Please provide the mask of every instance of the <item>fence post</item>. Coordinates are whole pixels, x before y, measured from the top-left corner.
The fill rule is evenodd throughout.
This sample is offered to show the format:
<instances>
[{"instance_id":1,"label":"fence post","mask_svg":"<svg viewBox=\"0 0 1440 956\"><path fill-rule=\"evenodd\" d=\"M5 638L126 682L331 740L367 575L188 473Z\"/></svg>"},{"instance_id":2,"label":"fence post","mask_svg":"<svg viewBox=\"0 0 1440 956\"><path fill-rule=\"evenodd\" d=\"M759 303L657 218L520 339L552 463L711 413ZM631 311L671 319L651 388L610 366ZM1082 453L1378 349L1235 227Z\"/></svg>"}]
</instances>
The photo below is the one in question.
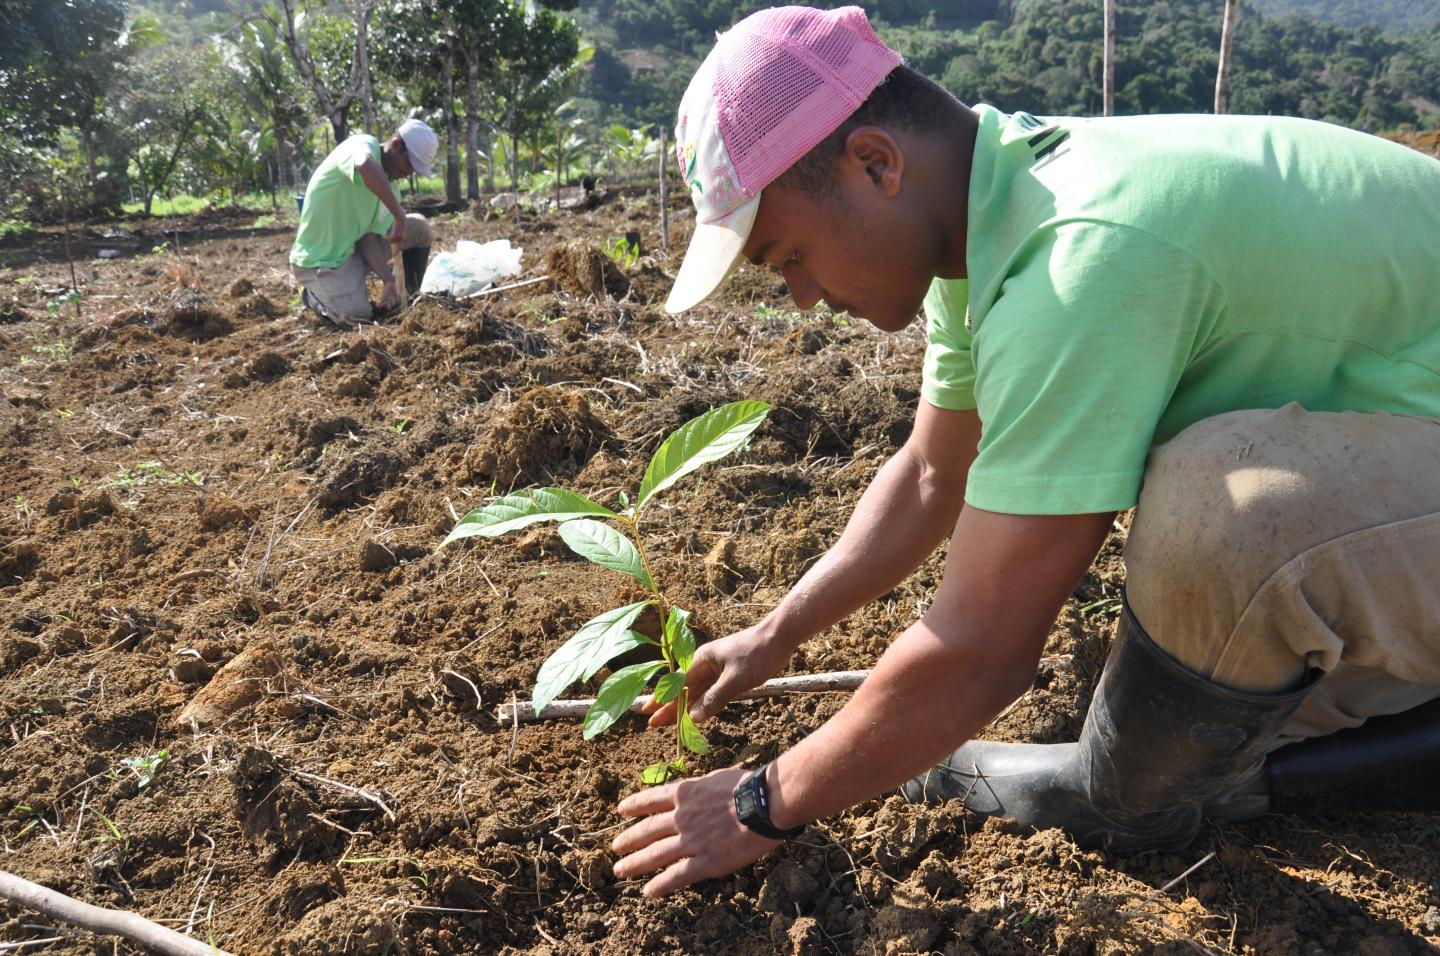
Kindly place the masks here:
<instances>
[{"instance_id":1,"label":"fence post","mask_svg":"<svg viewBox=\"0 0 1440 956\"><path fill-rule=\"evenodd\" d=\"M668 153L666 129L662 126L660 132L660 141L658 169L659 181L659 194L662 249L668 254L669 248L669 238L667 192L666 163Z\"/></svg>"}]
</instances>

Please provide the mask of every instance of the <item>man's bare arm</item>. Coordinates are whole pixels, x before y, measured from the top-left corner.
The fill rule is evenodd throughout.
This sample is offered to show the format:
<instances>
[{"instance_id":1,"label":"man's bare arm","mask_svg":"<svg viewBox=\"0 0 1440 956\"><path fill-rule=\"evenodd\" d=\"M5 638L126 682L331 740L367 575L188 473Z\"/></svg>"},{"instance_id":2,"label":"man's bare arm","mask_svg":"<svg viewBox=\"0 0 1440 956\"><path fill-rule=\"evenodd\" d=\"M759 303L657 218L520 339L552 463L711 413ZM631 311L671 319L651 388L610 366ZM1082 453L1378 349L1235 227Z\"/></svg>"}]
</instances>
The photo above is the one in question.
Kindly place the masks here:
<instances>
[{"instance_id":1,"label":"man's bare arm","mask_svg":"<svg viewBox=\"0 0 1440 956\"><path fill-rule=\"evenodd\" d=\"M1099 548L1113 520L1113 514L1039 517L999 515L965 507L957 523L944 580L930 611L896 640L852 700L833 718L768 766L771 820L781 828L831 815L893 788L944 759L1029 685L1053 618ZM702 879L726 874L759 858L778 844L740 824L731 792L747 771L728 767L700 778L636 792L618 806L623 815L642 818L615 839L616 875L625 878L662 870L644 887L646 896L659 896Z\"/></svg>"},{"instance_id":2,"label":"man's bare arm","mask_svg":"<svg viewBox=\"0 0 1440 956\"><path fill-rule=\"evenodd\" d=\"M1032 680L1048 633L1060 607L1091 563L1113 522L1113 513L1069 516L1020 516L997 514L967 507L957 523L944 579L930 611L891 645L865 684L838 715L777 760L770 770L774 821L781 827L830 815L895 786L928 769L985 726L1006 705L1023 693Z\"/></svg>"},{"instance_id":3,"label":"man's bare arm","mask_svg":"<svg viewBox=\"0 0 1440 956\"><path fill-rule=\"evenodd\" d=\"M380 201L392 215L396 222L404 222L405 212L399 201L383 168L372 158L368 158L357 168L362 182Z\"/></svg>"}]
</instances>

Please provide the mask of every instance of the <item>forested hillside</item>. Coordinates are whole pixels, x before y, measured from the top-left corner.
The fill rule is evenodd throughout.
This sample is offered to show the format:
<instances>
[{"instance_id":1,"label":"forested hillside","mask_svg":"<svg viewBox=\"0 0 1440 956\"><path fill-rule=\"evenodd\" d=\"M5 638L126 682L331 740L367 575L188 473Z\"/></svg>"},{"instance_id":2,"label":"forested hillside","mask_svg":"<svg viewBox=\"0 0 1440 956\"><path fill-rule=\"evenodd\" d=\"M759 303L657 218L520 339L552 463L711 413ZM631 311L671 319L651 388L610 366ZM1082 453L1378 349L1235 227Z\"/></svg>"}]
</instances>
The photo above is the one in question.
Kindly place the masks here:
<instances>
[{"instance_id":1,"label":"forested hillside","mask_svg":"<svg viewBox=\"0 0 1440 956\"><path fill-rule=\"evenodd\" d=\"M921 0L879 0L866 5L883 36L918 68L942 82L962 99L1055 114L1099 112L1101 91L1101 0L959 0L944 5L943 15ZM1236 36L1231 108L1235 112L1290 114L1323 119L1370 130L1437 125L1440 113L1440 24L1395 34L1300 16L1272 17L1246 4ZM598 46L587 91L602 115L667 123L697 59L716 30L766 3L749 0L736 4L702 0L590 0L581 4L581 24ZM1222 5L1218 0L1157 0L1145 3L1119 2L1115 109L1123 113L1209 110L1212 104ZM1432 2L1396 0L1372 5L1392 17L1418 17ZM1324 6L1339 14L1347 0L1268 0L1273 4ZM1351 0L1347 6L1362 9L1372 4Z\"/></svg>"},{"instance_id":2,"label":"forested hillside","mask_svg":"<svg viewBox=\"0 0 1440 956\"><path fill-rule=\"evenodd\" d=\"M1431 26L1440 20L1440 0L1251 0L1259 9L1268 14L1278 16L1291 13L1351 26L1370 24L1393 30L1413 30Z\"/></svg>"}]
</instances>

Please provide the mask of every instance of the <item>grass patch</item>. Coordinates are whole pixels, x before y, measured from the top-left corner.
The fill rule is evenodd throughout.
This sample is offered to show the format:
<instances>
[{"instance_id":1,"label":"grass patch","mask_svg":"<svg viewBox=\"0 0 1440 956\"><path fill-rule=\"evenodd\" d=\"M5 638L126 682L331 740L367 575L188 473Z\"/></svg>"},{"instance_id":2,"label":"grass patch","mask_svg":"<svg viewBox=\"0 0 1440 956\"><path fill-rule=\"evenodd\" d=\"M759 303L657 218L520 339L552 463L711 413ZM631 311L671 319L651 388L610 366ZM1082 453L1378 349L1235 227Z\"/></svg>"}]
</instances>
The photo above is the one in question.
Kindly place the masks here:
<instances>
[{"instance_id":1,"label":"grass patch","mask_svg":"<svg viewBox=\"0 0 1440 956\"><path fill-rule=\"evenodd\" d=\"M15 237L22 236L34 230L34 225L25 220L17 219L0 219L0 238Z\"/></svg>"}]
</instances>

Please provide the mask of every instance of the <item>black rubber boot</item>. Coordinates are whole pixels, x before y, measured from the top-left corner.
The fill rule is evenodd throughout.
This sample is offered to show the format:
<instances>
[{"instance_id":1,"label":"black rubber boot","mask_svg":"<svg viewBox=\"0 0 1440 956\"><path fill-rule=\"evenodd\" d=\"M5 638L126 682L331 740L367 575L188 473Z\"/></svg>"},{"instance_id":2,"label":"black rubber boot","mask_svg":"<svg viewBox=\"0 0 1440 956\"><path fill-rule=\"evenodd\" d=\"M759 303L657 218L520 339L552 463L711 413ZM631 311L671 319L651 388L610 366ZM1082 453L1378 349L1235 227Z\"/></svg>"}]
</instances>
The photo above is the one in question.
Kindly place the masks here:
<instances>
[{"instance_id":1,"label":"black rubber boot","mask_svg":"<svg viewBox=\"0 0 1440 956\"><path fill-rule=\"evenodd\" d=\"M1271 754L1265 772L1269 779L1271 812L1284 813L1322 813L1358 811L1440 812L1440 699L1398 714L1372 718L1359 727L1289 745Z\"/></svg>"},{"instance_id":2,"label":"black rubber boot","mask_svg":"<svg viewBox=\"0 0 1440 956\"><path fill-rule=\"evenodd\" d=\"M1200 827L1202 801L1250 777L1270 744L1315 682L1309 677L1302 688L1282 694L1257 694L1221 687L1185 668L1152 642L1125 605L1115 640L1077 744L1049 745L1010 744L975 740L964 745L946 762L901 788L908 800L936 803L956 798L980 815L1010 817L1039 829L1060 827L1084 847L1179 849L1192 841Z\"/></svg>"},{"instance_id":3,"label":"black rubber boot","mask_svg":"<svg viewBox=\"0 0 1440 956\"><path fill-rule=\"evenodd\" d=\"M405 286L408 295L412 298L418 294L424 276L430 253L430 246L406 249L401 252L403 266Z\"/></svg>"}]
</instances>

